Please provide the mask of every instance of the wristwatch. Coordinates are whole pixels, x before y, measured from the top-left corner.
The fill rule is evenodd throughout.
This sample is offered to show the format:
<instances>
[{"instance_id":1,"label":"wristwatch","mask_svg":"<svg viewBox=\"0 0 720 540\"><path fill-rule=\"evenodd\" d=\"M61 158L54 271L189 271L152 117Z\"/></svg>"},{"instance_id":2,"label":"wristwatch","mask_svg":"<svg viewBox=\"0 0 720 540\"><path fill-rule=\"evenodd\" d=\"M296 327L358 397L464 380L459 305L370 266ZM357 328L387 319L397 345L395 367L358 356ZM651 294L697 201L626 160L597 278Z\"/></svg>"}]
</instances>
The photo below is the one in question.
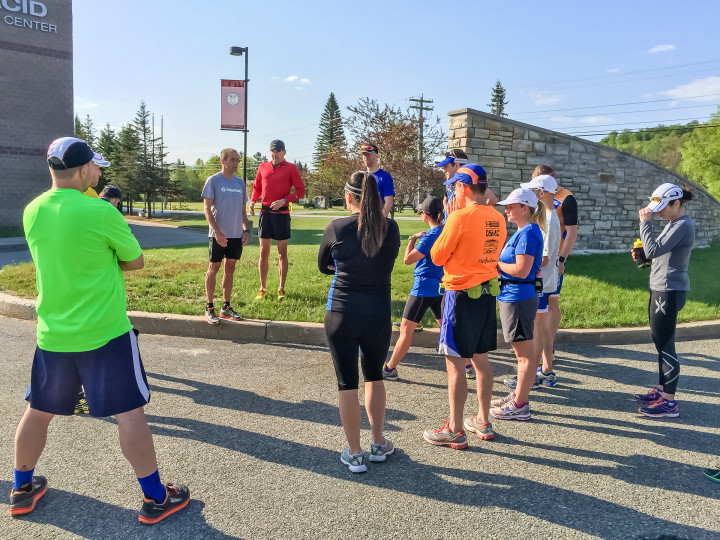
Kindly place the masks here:
<instances>
[{"instance_id":1,"label":"wristwatch","mask_svg":"<svg viewBox=\"0 0 720 540\"><path fill-rule=\"evenodd\" d=\"M565 263L566 259L567 258L563 256L559 256L559 262Z\"/></svg>"}]
</instances>

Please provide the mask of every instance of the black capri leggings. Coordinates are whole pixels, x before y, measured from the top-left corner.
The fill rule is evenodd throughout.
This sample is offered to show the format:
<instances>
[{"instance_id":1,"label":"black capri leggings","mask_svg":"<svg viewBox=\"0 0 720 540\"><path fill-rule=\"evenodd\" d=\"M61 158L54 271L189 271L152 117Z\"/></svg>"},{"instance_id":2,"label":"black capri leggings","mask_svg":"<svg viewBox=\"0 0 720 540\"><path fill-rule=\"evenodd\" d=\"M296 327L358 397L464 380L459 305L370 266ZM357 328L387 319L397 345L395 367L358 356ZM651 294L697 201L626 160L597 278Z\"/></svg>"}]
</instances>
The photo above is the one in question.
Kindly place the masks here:
<instances>
[{"instance_id":1,"label":"black capri leggings","mask_svg":"<svg viewBox=\"0 0 720 540\"><path fill-rule=\"evenodd\" d=\"M665 393L675 394L680 370L680 364L675 348L675 336L677 317L678 312L684 307L686 299L686 291L651 291L649 306L649 318L653 341L658 352L659 374L659 383Z\"/></svg>"},{"instance_id":2,"label":"black capri leggings","mask_svg":"<svg viewBox=\"0 0 720 540\"><path fill-rule=\"evenodd\" d=\"M351 313L327 311L324 321L324 327L336 373L339 390L357 390L359 383L358 354L361 351L360 362L365 382L382 381L382 366L386 359L389 348L392 329L390 317L378 317Z\"/></svg>"}]
</instances>

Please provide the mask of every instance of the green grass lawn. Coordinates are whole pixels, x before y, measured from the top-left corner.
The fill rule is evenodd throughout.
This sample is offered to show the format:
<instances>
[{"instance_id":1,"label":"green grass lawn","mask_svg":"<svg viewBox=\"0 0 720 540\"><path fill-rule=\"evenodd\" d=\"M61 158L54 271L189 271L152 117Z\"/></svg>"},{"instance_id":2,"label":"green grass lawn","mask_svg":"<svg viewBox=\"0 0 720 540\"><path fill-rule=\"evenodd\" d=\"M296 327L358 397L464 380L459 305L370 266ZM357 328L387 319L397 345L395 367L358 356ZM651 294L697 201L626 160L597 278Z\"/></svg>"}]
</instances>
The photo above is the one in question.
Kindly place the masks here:
<instances>
[{"instance_id":1,"label":"green grass lawn","mask_svg":"<svg viewBox=\"0 0 720 540\"><path fill-rule=\"evenodd\" d=\"M561 300L564 328L591 328L647 325L648 284L649 270L636 268L629 254L575 255L569 259ZM320 274L317 269L317 251L323 231L331 217L293 218L293 235L289 250L290 267L287 288L288 295L283 302L276 301L274 297L258 302L253 301L259 285L257 269L258 251L257 238L246 248L236 270L233 298L233 306L247 318L321 322L325 313L325 302L332 277ZM128 309L153 312L201 315L204 308L204 276L207 266L207 246L203 245L145 250L145 269L127 274ZM720 284L709 277L720 265L720 247L693 250L690 268L690 278L694 290L689 293L687 303L679 317L680 322L720 319ZM400 320L413 278L413 267L404 265L402 259L408 236L426 227L420 221L403 220L398 223L403 240L392 278L392 307L394 320ZM4 267L0 272L0 289L27 298L36 296L34 268L32 264ZM272 293L278 288L277 257L272 254L268 288ZM427 326L436 326L429 313L423 322ZM218 277L217 295L220 294L221 271ZM204 220L199 220L194 226L206 227ZM183 224L194 222L188 219Z\"/></svg>"}]
</instances>

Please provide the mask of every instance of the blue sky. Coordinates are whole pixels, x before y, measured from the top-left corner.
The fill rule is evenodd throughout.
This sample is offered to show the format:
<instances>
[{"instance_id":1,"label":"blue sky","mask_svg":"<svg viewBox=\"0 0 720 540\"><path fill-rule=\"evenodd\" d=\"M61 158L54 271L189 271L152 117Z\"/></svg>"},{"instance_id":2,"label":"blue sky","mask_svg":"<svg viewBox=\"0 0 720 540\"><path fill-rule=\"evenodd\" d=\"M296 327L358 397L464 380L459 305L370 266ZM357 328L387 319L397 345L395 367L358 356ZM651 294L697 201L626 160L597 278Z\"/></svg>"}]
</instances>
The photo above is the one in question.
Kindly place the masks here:
<instances>
[{"instance_id":1,"label":"blue sky","mask_svg":"<svg viewBox=\"0 0 720 540\"><path fill-rule=\"evenodd\" d=\"M237 0L73 0L75 113L83 117L89 113L97 128L108 123L115 128L132 119L142 99L155 115L158 131L161 114L170 158L192 163L198 157L206 159L228 145L242 149L242 132L220 131L220 78L243 78L244 58L229 56L229 46L249 46L248 153L267 152L271 139L280 138L287 144L289 160L311 161L320 114L331 90L343 109L364 97L406 108L410 97L429 97L447 133L447 111L467 107L488 111L491 89L499 78L507 91L509 117L550 129L579 134L707 119L720 102L720 44L712 26L720 17L720 1L604 1L489 2L367 1L252 2Z\"/></svg>"}]
</instances>

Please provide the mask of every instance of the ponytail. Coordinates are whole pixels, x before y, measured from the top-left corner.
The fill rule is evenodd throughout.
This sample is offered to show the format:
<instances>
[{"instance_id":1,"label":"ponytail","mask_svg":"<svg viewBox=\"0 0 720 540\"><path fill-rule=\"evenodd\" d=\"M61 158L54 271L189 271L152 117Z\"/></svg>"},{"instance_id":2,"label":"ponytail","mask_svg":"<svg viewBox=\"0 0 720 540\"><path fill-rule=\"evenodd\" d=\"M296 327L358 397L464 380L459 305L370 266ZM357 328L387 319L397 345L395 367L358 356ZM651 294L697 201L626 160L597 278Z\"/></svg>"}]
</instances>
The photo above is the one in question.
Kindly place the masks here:
<instances>
[{"instance_id":1,"label":"ponytail","mask_svg":"<svg viewBox=\"0 0 720 540\"><path fill-rule=\"evenodd\" d=\"M359 201L360 211L358 218L358 235L363 253L368 257L374 257L379 251L385 236L387 228L387 221L382 212L376 178L372 174L364 172L357 172L352 174L346 185L346 189L353 197L355 201Z\"/></svg>"},{"instance_id":2,"label":"ponytail","mask_svg":"<svg viewBox=\"0 0 720 540\"><path fill-rule=\"evenodd\" d=\"M547 221L546 208L542 201L538 200L537 206L533 214L533 220L547 235L548 231L548 225Z\"/></svg>"},{"instance_id":3,"label":"ponytail","mask_svg":"<svg viewBox=\"0 0 720 540\"><path fill-rule=\"evenodd\" d=\"M681 199L680 198L681 204L683 204L693 199L693 194L690 190L688 186L684 185L682 187L683 195Z\"/></svg>"}]
</instances>

